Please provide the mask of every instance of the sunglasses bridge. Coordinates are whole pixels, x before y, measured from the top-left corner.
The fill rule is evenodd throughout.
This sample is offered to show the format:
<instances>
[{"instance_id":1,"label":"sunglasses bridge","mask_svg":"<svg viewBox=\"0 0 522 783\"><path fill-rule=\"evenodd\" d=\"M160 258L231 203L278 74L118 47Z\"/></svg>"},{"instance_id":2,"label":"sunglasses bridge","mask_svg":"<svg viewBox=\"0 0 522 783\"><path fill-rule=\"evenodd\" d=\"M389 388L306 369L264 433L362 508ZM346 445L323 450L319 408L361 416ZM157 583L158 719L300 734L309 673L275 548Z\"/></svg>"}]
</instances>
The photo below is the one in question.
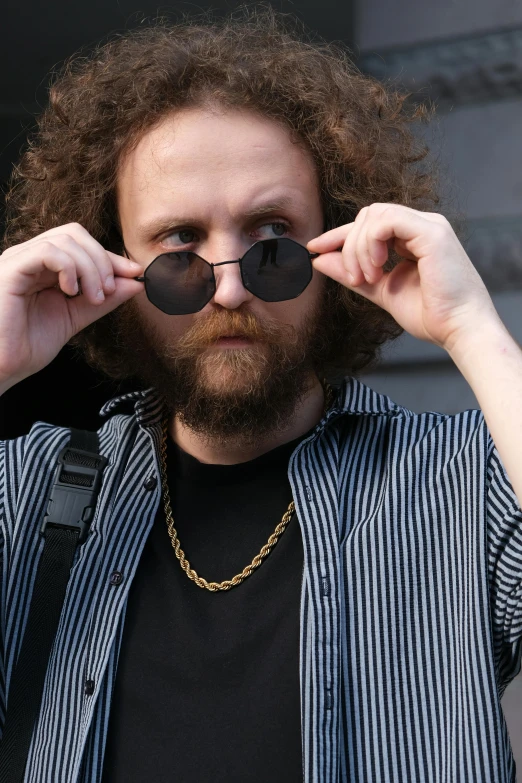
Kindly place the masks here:
<instances>
[{"instance_id":1,"label":"sunglasses bridge","mask_svg":"<svg viewBox=\"0 0 522 783\"><path fill-rule=\"evenodd\" d=\"M240 263L243 259L243 256L242 258L234 260L225 261L214 263L209 262L207 261L206 263L213 267L236 263ZM320 255L319 253L311 254L309 252L309 255L310 259L314 259Z\"/></svg>"}]
</instances>

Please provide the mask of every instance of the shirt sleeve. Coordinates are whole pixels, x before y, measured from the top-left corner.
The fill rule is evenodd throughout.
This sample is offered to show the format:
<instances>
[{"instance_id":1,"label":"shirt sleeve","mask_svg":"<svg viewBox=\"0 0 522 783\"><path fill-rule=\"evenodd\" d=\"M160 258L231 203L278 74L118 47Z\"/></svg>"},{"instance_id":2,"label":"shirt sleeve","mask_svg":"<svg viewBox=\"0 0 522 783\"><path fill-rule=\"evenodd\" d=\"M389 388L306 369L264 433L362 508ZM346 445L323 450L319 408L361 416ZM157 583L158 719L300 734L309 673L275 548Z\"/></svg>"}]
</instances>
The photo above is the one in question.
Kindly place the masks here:
<instances>
[{"instance_id":1,"label":"shirt sleeve","mask_svg":"<svg viewBox=\"0 0 522 783\"><path fill-rule=\"evenodd\" d=\"M520 671L522 651L522 510L496 448L490 437L488 463L487 494L486 498L488 562L491 608L491 618L498 683L501 696L508 684Z\"/></svg>"}]
</instances>

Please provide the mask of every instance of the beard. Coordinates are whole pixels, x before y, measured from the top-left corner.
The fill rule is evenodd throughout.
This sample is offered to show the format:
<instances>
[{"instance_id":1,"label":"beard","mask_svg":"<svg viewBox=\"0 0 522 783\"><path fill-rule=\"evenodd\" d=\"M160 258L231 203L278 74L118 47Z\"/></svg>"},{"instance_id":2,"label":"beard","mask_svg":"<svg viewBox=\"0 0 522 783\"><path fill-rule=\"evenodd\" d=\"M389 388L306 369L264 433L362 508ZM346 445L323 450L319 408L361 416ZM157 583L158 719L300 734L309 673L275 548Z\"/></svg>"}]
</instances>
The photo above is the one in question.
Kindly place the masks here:
<instances>
[{"instance_id":1,"label":"beard","mask_svg":"<svg viewBox=\"0 0 522 783\"><path fill-rule=\"evenodd\" d=\"M245 309L214 311L198 318L180 338L163 334L144 318L133 299L118 308L115 337L119 348L125 354L134 353L136 376L145 385L154 387L163 400L167 410L175 415L180 422L206 441L251 444L286 427L291 420L299 403L317 381L315 366L324 351L327 335L323 327L327 296L323 296L314 312L310 313L297 328L269 318L262 318ZM253 341L251 345L235 348L216 348L216 341L230 335L246 338Z\"/></svg>"}]
</instances>

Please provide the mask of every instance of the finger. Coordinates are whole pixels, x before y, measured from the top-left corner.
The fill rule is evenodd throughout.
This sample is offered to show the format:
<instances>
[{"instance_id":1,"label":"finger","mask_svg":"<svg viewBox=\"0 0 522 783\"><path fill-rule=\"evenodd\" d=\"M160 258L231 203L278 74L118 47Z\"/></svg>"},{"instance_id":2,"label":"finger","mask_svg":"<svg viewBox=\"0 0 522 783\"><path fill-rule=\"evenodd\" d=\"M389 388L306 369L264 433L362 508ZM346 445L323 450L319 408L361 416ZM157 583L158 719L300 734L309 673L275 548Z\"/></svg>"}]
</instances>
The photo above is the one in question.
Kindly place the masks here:
<instances>
[{"instance_id":1,"label":"finger","mask_svg":"<svg viewBox=\"0 0 522 783\"><path fill-rule=\"evenodd\" d=\"M98 256L97 263L94 261L92 255L70 235L55 235L52 242L69 254L74 259L76 266L76 275L81 287L82 294L86 296L92 304L99 304L105 299L104 284L105 271L100 272L100 266L104 271L104 265ZM112 277L112 263L110 267ZM113 285L111 292L115 289ZM107 257L107 263L110 263Z\"/></svg>"},{"instance_id":2,"label":"finger","mask_svg":"<svg viewBox=\"0 0 522 783\"><path fill-rule=\"evenodd\" d=\"M107 252L112 264L114 274L123 277L132 277L139 276L143 271L143 266L137 262L108 251Z\"/></svg>"},{"instance_id":3,"label":"finger","mask_svg":"<svg viewBox=\"0 0 522 783\"><path fill-rule=\"evenodd\" d=\"M44 265L48 271L55 272L58 276L58 286L64 294L73 296L77 294L79 289L77 270L75 259L66 252L58 248L54 247L54 252L47 255L44 261Z\"/></svg>"},{"instance_id":4,"label":"finger","mask_svg":"<svg viewBox=\"0 0 522 783\"><path fill-rule=\"evenodd\" d=\"M442 225L439 221L429 220L424 217L422 213L391 204L378 216L372 221L371 234L373 240L383 242L395 239L407 242L414 240L421 235L431 234L435 231L442 232Z\"/></svg>"},{"instance_id":5,"label":"finger","mask_svg":"<svg viewBox=\"0 0 522 783\"><path fill-rule=\"evenodd\" d=\"M77 295L80 281L82 292L92 304L98 305L105 299L98 270L88 253L69 236L63 235L56 235L50 239L41 239L24 248L23 253L11 256L11 264L16 264L16 270L19 274L18 279L22 282L24 275L34 276L29 285L21 283L19 293L24 294L33 293L53 285L54 281L42 272L48 271L53 272L58 276L58 284L61 290L71 296Z\"/></svg>"},{"instance_id":6,"label":"finger","mask_svg":"<svg viewBox=\"0 0 522 783\"><path fill-rule=\"evenodd\" d=\"M393 227L399 223L405 225L419 218L423 221L428 217L432 223L438 223L445 218L435 213L425 213L401 205L386 203L375 203L367 208L369 218L366 222L366 244L372 265L377 268L384 266L389 256L389 249L394 249L398 254L411 260L416 259L405 246L405 240L399 238ZM427 225L424 221L424 231ZM369 278L374 279L371 273Z\"/></svg>"},{"instance_id":7,"label":"finger","mask_svg":"<svg viewBox=\"0 0 522 783\"><path fill-rule=\"evenodd\" d=\"M92 295L93 291L92 282L93 278L91 278L90 301L98 307L107 299L112 299L114 293L122 290L127 291L127 288L121 289L121 285L120 281L127 279L134 285L129 289L132 295L142 290L144 286L143 282L139 281L134 282L134 278L140 275L142 271L142 267L137 263L107 251L111 266L113 276L114 284L112 291L107 292L105 298L100 296L101 291L100 287L96 292L94 301ZM84 292L83 277L79 280L81 284L80 293ZM110 305L111 309L118 305Z\"/></svg>"},{"instance_id":8,"label":"finger","mask_svg":"<svg viewBox=\"0 0 522 783\"><path fill-rule=\"evenodd\" d=\"M144 283L121 277L115 277L115 291L110 295L100 304L95 307L83 296L78 296L67 300L73 330L75 335L76 334L93 322L115 309L126 301L143 291L144 287Z\"/></svg>"},{"instance_id":9,"label":"finger","mask_svg":"<svg viewBox=\"0 0 522 783\"><path fill-rule=\"evenodd\" d=\"M364 280L360 267L357 276L352 272L351 268L340 251L328 253L322 254L313 260L313 267L318 271L330 277L342 285L355 290Z\"/></svg>"},{"instance_id":10,"label":"finger","mask_svg":"<svg viewBox=\"0 0 522 783\"><path fill-rule=\"evenodd\" d=\"M80 224L73 223L63 227L64 231L60 234L56 233L52 234L53 240L58 244L65 241L67 249L67 243L71 241L82 248L88 255L98 271L101 283L101 287L105 293L112 293L114 290L114 276L112 263L108 253L102 245L89 234Z\"/></svg>"},{"instance_id":11,"label":"finger","mask_svg":"<svg viewBox=\"0 0 522 783\"><path fill-rule=\"evenodd\" d=\"M373 236L372 228L369 224L366 234L366 238L369 256L370 256L372 264L377 269L382 270L382 268L389 258L389 250L393 248L393 241L388 241L384 242L377 239Z\"/></svg>"},{"instance_id":12,"label":"finger","mask_svg":"<svg viewBox=\"0 0 522 783\"><path fill-rule=\"evenodd\" d=\"M107 250L98 242L81 226L79 226L79 236L85 249L90 253L100 269L100 276L104 284L104 290L109 293L113 292L115 284L114 276L133 277L140 275L143 271L143 265L126 257L117 254Z\"/></svg>"},{"instance_id":13,"label":"finger","mask_svg":"<svg viewBox=\"0 0 522 783\"><path fill-rule=\"evenodd\" d=\"M394 218L404 226L408 224L413 225L412 221L416 219L425 221L445 227L449 225L447 219L440 213L424 212L400 205L385 203L374 203L370 207L364 208L359 213L356 219L365 211L370 211L372 218L378 220L385 215L388 222L391 215L400 216ZM310 252L326 253L337 249L343 244L355 224L349 223L330 230L311 240L307 245ZM369 243L370 255L378 262L375 266L382 266L382 260L381 251L376 249ZM388 232L387 240L393 238L395 234ZM396 238L408 239L407 236L401 236ZM409 233L406 228L404 232L406 235Z\"/></svg>"},{"instance_id":14,"label":"finger","mask_svg":"<svg viewBox=\"0 0 522 783\"><path fill-rule=\"evenodd\" d=\"M370 212L366 211L364 220L361 225L355 245L355 253L356 259L364 276L365 281L372 284L378 281L382 275L382 270L375 265L368 246L368 229L371 224Z\"/></svg>"},{"instance_id":15,"label":"finger","mask_svg":"<svg viewBox=\"0 0 522 783\"><path fill-rule=\"evenodd\" d=\"M351 288L351 283L349 277L349 273L347 269L341 252L332 252L322 254L312 260L314 269L330 277L343 285Z\"/></svg>"},{"instance_id":16,"label":"finger","mask_svg":"<svg viewBox=\"0 0 522 783\"><path fill-rule=\"evenodd\" d=\"M419 210L402 205L390 203L384 203L380 204L376 204L372 205L372 208L381 208L377 211L384 212L389 207L397 208L406 213L421 217L431 222L443 225L449 225L449 222L445 216L440 213Z\"/></svg>"},{"instance_id":17,"label":"finger","mask_svg":"<svg viewBox=\"0 0 522 783\"><path fill-rule=\"evenodd\" d=\"M5 259L6 267L6 273L5 280L9 282L10 293L23 296L37 292L53 286L57 283L63 292L74 296L77 290L77 273L75 259L63 249L56 246L49 241L44 240L29 251L27 247L20 253L15 253Z\"/></svg>"},{"instance_id":18,"label":"finger","mask_svg":"<svg viewBox=\"0 0 522 783\"><path fill-rule=\"evenodd\" d=\"M399 257L409 260L413 261L417 261L417 257L409 250L405 241L401 240L395 238L395 239L388 240L387 244L389 248L393 250Z\"/></svg>"},{"instance_id":19,"label":"finger","mask_svg":"<svg viewBox=\"0 0 522 783\"><path fill-rule=\"evenodd\" d=\"M105 294L109 294L113 292L115 287L114 278L115 271L112 264L111 255L115 258L121 258L114 254L110 254L81 224L72 222L49 230L29 241L29 243L33 243L42 238L50 239L58 244L68 240L62 240L63 237L68 237L74 241L84 249L88 254L98 270L103 290ZM133 266L126 265L127 268L134 270L134 274L137 274ZM120 274L123 269L119 269Z\"/></svg>"},{"instance_id":20,"label":"finger","mask_svg":"<svg viewBox=\"0 0 522 783\"><path fill-rule=\"evenodd\" d=\"M320 256L313 260L313 265L316 270L326 275L347 288L355 292L364 296L371 301L382 306L383 296L383 291L385 287L387 275L385 273L377 282L372 284L364 281L364 277L361 272L362 283L354 285L349 280L349 274L341 257L341 253L328 253Z\"/></svg>"},{"instance_id":21,"label":"finger","mask_svg":"<svg viewBox=\"0 0 522 783\"><path fill-rule=\"evenodd\" d=\"M347 274L347 280L350 285L355 287L361 285L365 280L364 274L362 270L361 265L357 257L357 245L364 222L365 213L360 213L342 248L342 258Z\"/></svg>"},{"instance_id":22,"label":"finger","mask_svg":"<svg viewBox=\"0 0 522 783\"><path fill-rule=\"evenodd\" d=\"M337 250L342 247L349 234L354 229L355 223L349 223L330 230L309 241L307 245L308 250L312 253L325 253Z\"/></svg>"},{"instance_id":23,"label":"finger","mask_svg":"<svg viewBox=\"0 0 522 783\"><path fill-rule=\"evenodd\" d=\"M372 282L375 275L368 252L366 241L366 228L369 217L369 208L365 207L360 211L356 217L353 230L348 236L343 249L343 257L352 276L352 285L361 286L365 281Z\"/></svg>"}]
</instances>

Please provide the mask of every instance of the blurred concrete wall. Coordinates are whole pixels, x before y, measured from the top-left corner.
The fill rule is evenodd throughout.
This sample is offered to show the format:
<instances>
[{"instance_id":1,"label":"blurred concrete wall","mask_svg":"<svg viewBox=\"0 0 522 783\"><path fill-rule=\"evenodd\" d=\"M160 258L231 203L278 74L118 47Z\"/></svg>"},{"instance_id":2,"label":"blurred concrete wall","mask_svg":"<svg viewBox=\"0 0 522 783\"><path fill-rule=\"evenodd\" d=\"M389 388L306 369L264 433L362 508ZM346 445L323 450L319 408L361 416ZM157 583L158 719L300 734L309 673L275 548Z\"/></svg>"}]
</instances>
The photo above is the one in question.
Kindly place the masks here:
<instances>
[{"instance_id":1,"label":"blurred concrete wall","mask_svg":"<svg viewBox=\"0 0 522 783\"><path fill-rule=\"evenodd\" d=\"M482 275L507 326L522 344L522 2L518 0L391 0L359 0L356 4L355 41L360 53L360 63L364 70L382 79L392 78L413 93L433 99L439 110L430 139L442 168L442 194L451 213L460 212L465 221L463 234L469 255ZM380 368L363 379L371 386L416 411L435 410L450 413L478 406L472 391L442 350L405 336L387 350ZM519 771L522 767L522 674L507 689L502 702Z\"/></svg>"},{"instance_id":2,"label":"blurred concrete wall","mask_svg":"<svg viewBox=\"0 0 522 783\"><path fill-rule=\"evenodd\" d=\"M429 0L360 0L356 5L355 40L363 69L381 79L392 79L412 92L414 97L431 98L437 105L437 117L427 137L441 168L441 189L447 212L464 217L463 234L469 254L484 278L504 319L517 339L522 342L522 4L514 0L440 0L436 5ZM367 379L375 386L415 410L431 409L452 412L476 405L475 397L442 351L405 336L387 350L381 367Z\"/></svg>"}]
</instances>

